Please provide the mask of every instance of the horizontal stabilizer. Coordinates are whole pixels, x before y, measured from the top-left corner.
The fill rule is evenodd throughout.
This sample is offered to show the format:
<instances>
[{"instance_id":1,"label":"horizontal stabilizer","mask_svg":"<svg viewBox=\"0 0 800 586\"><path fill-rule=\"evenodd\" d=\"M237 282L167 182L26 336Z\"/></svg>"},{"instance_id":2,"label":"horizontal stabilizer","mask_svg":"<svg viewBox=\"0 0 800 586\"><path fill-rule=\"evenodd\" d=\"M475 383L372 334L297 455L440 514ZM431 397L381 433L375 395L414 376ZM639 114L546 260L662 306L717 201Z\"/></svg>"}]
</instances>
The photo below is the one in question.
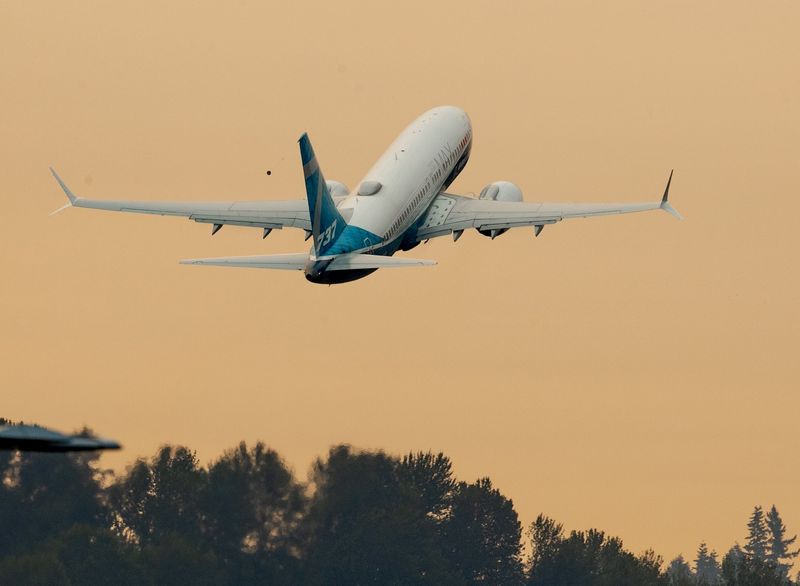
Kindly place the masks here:
<instances>
[{"instance_id":1,"label":"horizontal stabilizer","mask_svg":"<svg viewBox=\"0 0 800 586\"><path fill-rule=\"evenodd\" d=\"M181 264L203 265L250 268L292 270L303 270L309 260L309 255L305 253L295 253L291 254L243 256L180 260ZM364 254L344 254L336 257L326 269L330 271L389 268L395 268L436 265L436 261L431 260L403 258Z\"/></svg>"},{"instance_id":2,"label":"horizontal stabilizer","mask_svg":"<svg viewBox=\"0 0 800 586\"><path fill-rule=\"evenodd\" d=\"M421 266L432 266L437 264L435 260L404 258L402 257L394 257L366 254L345 254L336 257L326 270L376 269L381 268L397 268Z\"/></svg>"},{"instance_id":3,"label":"horizontal stabilizer","mask_svg":"<svg viewBox=\"0 0 800 586\"><path fill-rule=\"evenodd\" d=\"M254 268L288 270L302 270L309 259L308 253L292 253L291 254L259 255L209 258L203 259L191 259L181 260L179 264L204 265L234 267Z\"/></svg>"}]
</instances>

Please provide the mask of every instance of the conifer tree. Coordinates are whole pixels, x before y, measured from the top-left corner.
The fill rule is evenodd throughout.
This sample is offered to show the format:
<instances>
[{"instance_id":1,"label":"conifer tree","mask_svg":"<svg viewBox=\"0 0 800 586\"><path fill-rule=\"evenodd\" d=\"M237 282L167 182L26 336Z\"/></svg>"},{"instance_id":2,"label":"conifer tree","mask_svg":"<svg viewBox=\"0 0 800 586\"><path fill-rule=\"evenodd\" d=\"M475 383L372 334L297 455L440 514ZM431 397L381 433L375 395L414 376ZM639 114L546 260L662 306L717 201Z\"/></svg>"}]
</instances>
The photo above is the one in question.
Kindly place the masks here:
<instances>
[{"instance_id":1,"label":"conifer tree","mask_svg":"<svg viewBox=\"0 0 800 586\"><path fill-rule=\"evenodd\" d=\"M791 560L798 556L799 551L790 549L797 539L796 535L790 538L786 538L786 528L774 504L766 516L766 523L768 530L768 539L767 560L773 563L780 571L782 576L787 577L792 564Z\"/></svg>"},{"instance_id":2,"label":"conifer tree","mask_svg":"<svg viewBox=\"0 0 800 586\"><path fill-rule=\"evenodd\" d=\"M757 505L751 515L747 525L748 529L747 541L744 546L744 551L749 558L764 562L767 558L769 543L769 533L762 507Z\"/></svg>"},{"instance_id":3,"label":"conifer tree","mask_svg":"<svg viewBox=\"0 0 800 586\"><path fill-rule=\"evenodd\" d=\"M696 577L696 581L699 586L714 586L719 583L721 568L715 551L709 552L706 542L702 542L698 548L697 555L695 560Z\"/></svg>"},{"instance_id":4,"label":"conifer tree","mask_svg":"<svg viewBox=\"0 0 800 586\"><path fill-rule=\"evenodd\" d=\"M695 583L694 575L689 565L684 559L682 555L680 555L671 561L666 570L667 583L671 586L693 586Z\"/></svg>"},{"instance_id":5,"label":"conifer tree","mask_svg":"<svg viewBox=\"0 0 800 586\"><path fill-rule=\"evenodd\" d=\"M724 584L729 585L734 585L738 584L738 579L746 556L737 542L725 555L722 560L721 569Z\"/></svg>"}]
</instances>

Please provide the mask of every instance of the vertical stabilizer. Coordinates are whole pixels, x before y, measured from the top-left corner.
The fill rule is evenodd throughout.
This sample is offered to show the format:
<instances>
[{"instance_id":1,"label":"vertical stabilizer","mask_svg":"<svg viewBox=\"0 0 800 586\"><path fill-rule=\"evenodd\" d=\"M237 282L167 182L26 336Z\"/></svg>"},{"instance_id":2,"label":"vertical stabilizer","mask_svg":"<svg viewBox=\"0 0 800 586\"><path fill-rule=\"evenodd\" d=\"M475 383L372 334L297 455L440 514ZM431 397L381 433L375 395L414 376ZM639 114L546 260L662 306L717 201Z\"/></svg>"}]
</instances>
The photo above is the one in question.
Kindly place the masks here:
<instances>
[{"instance_id":1,"label":"vertical stabilizer","mask_svg":"<svg viewBox=\"0 0 800 586\"><path fill-rule=\"evenodd\" d=\"M324 255L344 229L347 224L339 213L330 194L320 168L308 135L305 133L300 137L299 142L312 228L314 247L317 256Z\"/></svg>"}]
</instances>

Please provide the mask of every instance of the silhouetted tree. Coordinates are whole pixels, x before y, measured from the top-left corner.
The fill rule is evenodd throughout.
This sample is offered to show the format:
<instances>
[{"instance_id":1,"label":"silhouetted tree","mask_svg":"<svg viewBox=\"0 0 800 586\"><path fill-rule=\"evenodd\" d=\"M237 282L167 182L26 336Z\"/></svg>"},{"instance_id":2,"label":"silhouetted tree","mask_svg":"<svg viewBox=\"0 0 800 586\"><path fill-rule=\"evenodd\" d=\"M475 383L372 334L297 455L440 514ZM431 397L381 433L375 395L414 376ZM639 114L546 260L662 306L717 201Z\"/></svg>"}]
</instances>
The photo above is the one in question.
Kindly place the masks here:
<instances>
[{"instance_id":1,"label":"silhouetted tree","mask_svg":"<svg viewBox=\"0 0 800 586\"><path fill-rule=\"evenodd\" d=\"M45 546L45 550L55 554L64 570L71 586L135 586L146 582L145 574L139 564L138 553L131 545L122 541L108 529L82 526L76 525Z\"/></svg>"},{"instance_id":2,"label":"silhouetted tree","mask_svg":"<svg viewBox=\"0 0 800 586\"><path fill-rule=\"evenodd\" d=\"M532 586L570 586L578 584L588 586L657 586L667 584L667 576L661 572L662 559L649 549L637 557L624 549L620 539L606 536L603 532L592 529L585 532L572 531L567 538L561 538L561 528L550 520L540 516L532 527L531 532L534 539L532 561L528 583Z\"/></svg>"},{"instance_id":3,"label":"silhouetted tree","mask_svg":"<svg viewBox=\"0 0 800 586\"><path fill-rule=\"evenodd\" d=\"M796 535L790 538L786 538L786 528L774 504L766 516L766 523L768 531L768 546L766 559L778 567L784 578L788 578L789 571L792 565L791 560L798 556L798 550L792 550L791 547L797 539Z\"/></svg>"},{"instance_id":4,"label":"silhouetted tree","mask_svg":"<svg viewBox=\"0 0 800 586\"><path fill-rule=\"evenodd\" d=\"M725 586L786 586L787 582L778 568L768 561L747 555L736 545L724 556L722 564L722 576Z\"/></svg>"},{"instance_id":5,"label":"silhouetted tree","mask_svg":"<svg viewBox=\"0 0 800 586\"><path fill-rule=\"evenodd\" d=\"M200 549L193 543L183 539L179 534L172 533L167 535L161 535L157 543L149 544L142 548L141 553L142 566L147 577L152 584L160 586L215 586L228 583L239 584L227 578L222 566L212 552Z\"/></svg>"},{"instance_id":6,"label":"silhouetted tree","mask_svg":"<svg viewBox=\"0 0 800 586\"><path fill-rule=\"evenodd\" d=\"M92 452L69 454L31 453L16 453L6 452L3 462L3 476L0 485L0 510L4 527L13 527L14 531L0 531L0 556L15 551L26 551L76 524L101 527L107 524L102 492L99 482L102 473L95 468L97 454Z\"/></svg>"},{"instance_id":7,"label":"silhouetted tree","mask_svg":"<svg viewBox=\"0 0 800 586\"><path fill-rule=\"evenodd\" d=\"M240 583L257 577L268 579L270 583L292 582L292 572L296 571L298 545L294 540L305 506L304 488L296 482L292 474L278 454L260 442L250 449L242 442L209 466L206 486L201 503L207 541L216 555Z\"/></svg>"},{"instance_id":8,"label":"silhouetted tree","mask_svg":"<svg viewBox=\"0 0 800 586\"><path fill-rule=\"evenodd\" d=\"M529 532L531 539L531 554L529 560L529 572L528 583L533 584L548 584L555 583L559 570L558 565L560 549L563 539L563 526L541 513L532 524Z\"/></svg>"},{"instance_id":9,"label":"silhouetted tree","mask_svg":"<svg viewBox=\"0 0 800 586\"><path fill-rule=\"evenodd\" d=\"M121 535L143 545L157 543L166 536L180 535L181 539L197 545L202 541L202 523L200 515L199 501L205 487L206 473L198 464L195 453L184 447L163 446L150 461L140 458L128 469L126 474L109 488L109 499L115 515L114 525Z\"/></svg>"},{"instance_id":10,"label":"silhouetted tree","mask_svg":"<svg viewBox=\"0 0 800 586\"><path fill-rule=\"evenodd\" d=\"M763 511L761 506L756 506L747 524L748 530L744 551L747 556L758 560L766 560L769 543L768 540L768 530Z\"/></svg>"},{"instance_id":11,"label":"silhouetted tree","mask_svg":"<svg viewBox=\"0 0 800 586\"><path fill-rule=\"evenodd\" d=\"M11 555L0 560L0 584L35 586L71 586L70 582L63 565L52 552L43 552L41 553L25 554L17 556Z\"/></svg>"},{"instance_id":12,"label":"silhouetted tree","mask_svg":"<svg viewBox=\"0 0 800 586\"><path fill-rule=\"evenodd\" d=\"M451 460L442 453L435 454L428 452L409 453L403 457L398 468L401 479L410 486L418 495L427 514L437 521L442 521L450 510L457 483L453 477Z\"/></svg>"},{"instance_id":13,"label":"silhouetted tree","mask_svg":"<svg viewBox=\"0 0 800 586\"><path fill-rule=\"evenodd\" d=\"M305 567L307 584L455 584L442 555L435 521L428 516L423 499L412 486L402 480L398 461L381 452L372 453L354 452L349 446L339 446L331 449L326 461L319 460L314 464L311 477L314 492L304 526L306 541Z\"/></svg>"},{"instance_id":14,"label":"silhouetted tree","mask_svg":"<svg viewBox=\"0 0 800 586\"><path fill-rule=\"evenodd\" d=\"M731 547L723 558L721 566L722 577L726 585L737 584L739 573L746 556L745 555L738 543Z\"/></svg>"},{"instance_id":15,"label":"silhouetted tree","mask_svg":"<svg viewBox=\"0 0 800 586\"><path fill-rule=\"evenodd\" d=\"M670 586L694 586L695 582L695 577L690 567L681 554L671 561L666 570L667 582Z\"/></svg>"},{"instance_id":16,"label":"silhouetted tree","mask_svg":"<svg viewBox=\"0 0 800 586\"><path fill-rule=\"evenodd\" d=\"M459 483L453 497L452 509L443 527L446 555L454 568L458 568L467 581L495 584L521 584L523 580L521 556L521 527L512 502L495 489L488 478L483 478L472 484Z\"/></svg>"},{"instance_id":17,"label":"silhouetted tree","mask_svg":"<svg viewBox=\"0 0 800 586\"><path fill-rule=\"evenodd\" d=\"M709 552L706 542L702 542L698 548L697 555L695 562L695 575L698 586L715 586L721 581L721 570L720 565L717 559L717 553L714 551Z\"/></svg>"},{"instance_id":18,"label":"silhouetted tree","mask_svg":"<svg viewBox=\"0 0 800 586\"><path fill-rule=\"evenodd\" d=\"M261 443L249 447L243 442L203 468L193 452L184 447L162 446L152 458L136 460L123 475L107 483L107 474L98 469L96 453L58 454L0 453L0 584L97 585L248 584L523 584L539 586L789 586L788 571L797 553L775 506L766 514L757 506L749 519L746 548L732 547L720 564L704 542L698 547L694 573L681 555L662 572L663 560L649 549L638 556L624 549L622 541L595 529L565 533L561 524L541 514L530 527L531 549L527 573L521 563L520 524L512 503L485 478L474 483L456 482L450 460L442 454L411 453L399 459L380 452L363 452L339 445L312 466L309 485L299 484L278 454Z\"/></svg>"}]
</instances>

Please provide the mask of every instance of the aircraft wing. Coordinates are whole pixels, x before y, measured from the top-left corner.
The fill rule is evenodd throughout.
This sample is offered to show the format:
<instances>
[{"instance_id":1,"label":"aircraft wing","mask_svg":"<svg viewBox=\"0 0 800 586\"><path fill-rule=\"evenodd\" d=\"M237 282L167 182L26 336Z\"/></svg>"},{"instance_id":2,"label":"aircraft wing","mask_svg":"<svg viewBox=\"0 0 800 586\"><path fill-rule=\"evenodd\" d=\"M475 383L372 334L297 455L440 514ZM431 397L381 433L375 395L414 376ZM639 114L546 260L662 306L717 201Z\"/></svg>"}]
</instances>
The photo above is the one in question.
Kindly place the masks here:
<instances>
[{"instance_id":1,"label":"aircraft wing","mask_svg":"<svg viewBox=\"0 0 800 586\"><path fill-rule=\"evenodd\" d=\"M113 211L186 217L200 223L213 224L215 233L222 225L236 225L262 228L267 235L270 230L291 227L300 228L310 232L311 228L308 205L305 200L216 202L173 202L151 201L101 200L88 199L75 196L55 171L51 168L52 173L69 199L67 207L71 206Z\"/></svg>"},{"instance_id":2,"label":"aircraft wing","mask_svg":"<svg viewBox=\"0 0 800 586\"><path fill-rule=\"evenodd\" d=\"M478 199L445 193L440 194L432 203L417 232L417 240L421 241L471 228L489 232L495 230L502 231L511 228L534 226L537 235L545 225L555 223L565 219L640 212L661 209L681 219L680 215L667 201L672 174L671 173L661 202L627 203L550 203L512 202Z\"/></svg>"}]
</instances>

